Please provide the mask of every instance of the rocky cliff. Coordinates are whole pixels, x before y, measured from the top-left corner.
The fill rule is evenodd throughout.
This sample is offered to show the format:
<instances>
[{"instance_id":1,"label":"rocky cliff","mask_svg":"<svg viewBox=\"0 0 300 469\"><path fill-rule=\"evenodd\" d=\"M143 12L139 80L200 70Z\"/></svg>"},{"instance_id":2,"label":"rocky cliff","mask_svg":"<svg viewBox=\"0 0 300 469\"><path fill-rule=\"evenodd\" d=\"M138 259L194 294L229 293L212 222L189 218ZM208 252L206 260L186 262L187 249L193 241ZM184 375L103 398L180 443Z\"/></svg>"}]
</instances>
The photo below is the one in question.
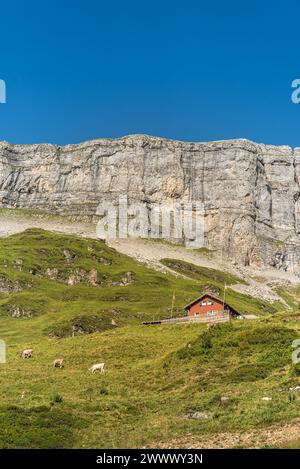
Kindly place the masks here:
<instances>
[{"instance_id":1,"label":"rocky cliff","mask_svg":"<svg viewBox=\"0 0 300 469\"><path fill-rule=\"evenodd\" d=\"M185 202L195 200L204 202L205 211L205 242L208 249L219 250L223 256L229 256L244 264L265 265L300 273L300 150L284 146L279 147L253 143L244 139L204 143L191 143L138 135L115 139L101 139L63 147L52 145L15 145L5 142L0 142L0 207L17 207L69 214L94 214L99 203L105 200L116 200L119 194L127 194L130 200L151 203L180 201Z\"/></svg>"}]
</instances>

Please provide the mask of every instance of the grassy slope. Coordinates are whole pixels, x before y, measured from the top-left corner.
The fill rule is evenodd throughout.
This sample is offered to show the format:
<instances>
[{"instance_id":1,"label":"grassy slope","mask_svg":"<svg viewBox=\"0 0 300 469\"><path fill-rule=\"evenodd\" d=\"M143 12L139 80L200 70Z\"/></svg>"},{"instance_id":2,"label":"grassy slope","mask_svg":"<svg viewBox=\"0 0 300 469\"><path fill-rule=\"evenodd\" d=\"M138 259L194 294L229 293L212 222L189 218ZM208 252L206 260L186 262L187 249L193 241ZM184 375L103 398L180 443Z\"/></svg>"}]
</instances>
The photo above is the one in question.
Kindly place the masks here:
<instances>
[{"instance_id":1,"label":"grassy slope","mask_svg":"<svg viewBox=\"0 0 300 469\"><path fill-rule=\"evenodd\" d=\"M293 374L290 357L292 340L298 336L298 330L272 321L267 323L253 322L236 322L230 325L222 325L208 331L205 326L189 325L141 327L132 325L99 334L58 340L43 338L34 343L35 357L24 362L16 355L20 347L16 343L8 348L8 364L1 366L1 399L0 418L6 431L0 434L0 447L38 446L49 447L133 447L181 437L191 433L195 436L204 432L243 430L286 420L299 415L300 403L296 393L289 393L288 387L299 383L299 378ZM195 421L184 418L189 411L210 411L213 419L205 421ZM88 375L87 369L91 364L104 360L108 367L105 374ZM66 369L60 370L51 368L52 359L63 356L66 361ZM19 431L20 422L31 429L29 434ZM272 402L262 402L263 395L273 397ZM229 401L222 405L221 396L229 397ZM60 403L54 403L58 394L64 400Z\"/></svg>"},{"instance_id":2,"label":"grassy slope","mask_svg":"<svg viewBox=\"0 0 300 469\"><path fill-rule=\"evenodd\" d=\"M0 240L0 276L26 288L20 292L0 295L0 337L7 342L7 363L0 365L0 420L2 431L0 435L0 447L125 447L140 446L185 435L234 429L245 429L291 418L299 414L300 402L287 391L289 385L299 383L291 364L291 341L298 336L297 323L282 324L276 317L267 317L257 321L238 321L207 330L205 325L140 326L141 320L157 314L167 314L174 289L178 308L199 293L199 284L208 282L207 276L195 282L155 272L116 252L98 241L84 240L70 236L55 235L39 230L30 230L23 234ZM48 267L58 269L61 278L67 278L76 267L88 271L97 268L98 278L106 282L119 279L128 271L132 272L135 282L128 286L90 286L87 281L74 286L47 279L45 272ZM68 336L78 318L98 318L97 328L104 332L59 339L48 337L49 329ZM184 418L188 411L210 411L213 419L205 421L196 421ZM107 373L91 375L86 371L90 365L102 361L107 364ZM12 318L9 313L17 304L24 311L31 310L34 317ZM28 346L34 347L34 357L29 360L21 360L17 352ZM51 363L56 358L64 358L67 364L63 370L53 369ZM72 261L66 259L63 250L68 250L74 256ZM267 403L260 400L263 395L273 396L273 400ZM226 405L221 403L220 396L231 398ZM123 328L112 326L112 318ZM102 262L109 259L110 265Z\"/></svg>"},{"instance_id":3,"label":"grassy slope","mask_svg":"<svg viewBox=\"0 0 300 469\"><path fill-rule=\"evenodd\" d=\"M224 272L199 266L183 261L175 259L162 259L162 263L171 269L199 282L199 289L200 289L209 284L218 291L221 297L223 296L224 284L231 285L239 283L245 283L245 281L231 274ZM272 305L265 301L254 297L236 292L230 288L226 288L226 301L234 308L241 313L246 314L252 314L259 315L276 313L276 311L284 309L282 305L278 302Z\"/></svg>"},{"instance_id":4,"label":"grassy slope","mask_svg":"<svg viewBox=\"0 0 300 469\"><path fill-rule=\"evenodd\" d=\"M0 308L1 322L8 328L15 328L16 318L11 317L16 307L23 312L23 318L18 321L17 333L23 338L31 338L33 334L53 332L65 336L72 334L72 324L78 324L84 328L89 326L85 318L90 318L91 328L96 321L96 328L102 331L112 327L112 320L119 325L160 317L168 316L172 300L173 291L176 291L176 306L181 307L192 297L198 294L197 284L169 275L158 273L109 248L103 242L55 234L35 229L0 240L0 275L13 285L17 282L23 290L8 294L0 293ZM97 270L98 280L102 286L94 287L86 280L72 287L63 282L51 280L46 274L48 268L58 270L57 276L64 280L68 279L76 269L80 269L88 274L92 269ZM127 272L131 272L133 283L127 286L108 286L113 282L119 283ZM68 251L72 256L71 261L66 258L62 251ZM28 320L28 315L34 317Z\"/></svg>"}]
</instances>

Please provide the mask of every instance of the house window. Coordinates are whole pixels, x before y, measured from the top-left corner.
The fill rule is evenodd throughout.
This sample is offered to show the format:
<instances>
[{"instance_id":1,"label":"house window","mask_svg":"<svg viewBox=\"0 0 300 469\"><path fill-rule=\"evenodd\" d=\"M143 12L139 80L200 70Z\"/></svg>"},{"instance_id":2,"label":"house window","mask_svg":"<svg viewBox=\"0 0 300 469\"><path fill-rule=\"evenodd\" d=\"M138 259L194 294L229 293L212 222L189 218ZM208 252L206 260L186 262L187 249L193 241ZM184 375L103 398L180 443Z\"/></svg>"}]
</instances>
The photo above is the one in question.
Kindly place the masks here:
<instances>
[{"instance_id":1,"label":"house window","mask_svg":"<svg viewBox=\"0 0 300 469\"><path fill-rule=\"evenodd\" d=\"M200 306L205 306L207 304L206 301L207 300L202 300L200 304L202 305Z\"/></svg>"},{"instance_id":2,"label":"house window","mask_svg":"<svg viewBox=\"0 0 300 469\"><path fill-rule=\"evenodd\" d=\"M196 311L195 316L199 316L200 314L201 313L197 312Z\"/></svg>"},{"instance_id":3,"label":"house window","mask_svg":"<svg viewBox=\"0 0 300 469\"><path fill-rule=\"evenodd\" d=\"M210 298L207 302L208 305L213 305L214 303L215 302L211 299Z\"/></svg>"},{"instance_id":4,"label":"house window","mask_svg":"<svg viewBox=\"0 0 300 469\"><path fill-rule=\"evenodd\" d=\"M212 317L217 315L218 313L218 311L208 311L207 314L207 316L212 316Z\"/></svg>"}]
</instances>

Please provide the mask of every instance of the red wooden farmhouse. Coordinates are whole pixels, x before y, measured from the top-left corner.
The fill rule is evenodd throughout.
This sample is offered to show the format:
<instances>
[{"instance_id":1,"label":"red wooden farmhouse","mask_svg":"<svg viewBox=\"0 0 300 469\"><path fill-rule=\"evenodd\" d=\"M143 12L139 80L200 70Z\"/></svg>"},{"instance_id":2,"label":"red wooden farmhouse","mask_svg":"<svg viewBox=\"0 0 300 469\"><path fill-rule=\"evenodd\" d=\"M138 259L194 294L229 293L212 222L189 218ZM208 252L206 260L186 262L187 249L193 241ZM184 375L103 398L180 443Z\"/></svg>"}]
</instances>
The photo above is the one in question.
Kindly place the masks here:
<instances>
[{"instance_id":1,"label":"red wooden farmhouse","mask_svg":"<svg viewBox=\"0 0 300 469\"><path fill-rule=\"evenodd\" d=\"M242 317L240 313L233 308L221 299L209 293L205 293L188 304L185 308L190 319L191 320L203 320L203 322L210 322L227 321L233 318Z\"/></svg>"}]
</instances>

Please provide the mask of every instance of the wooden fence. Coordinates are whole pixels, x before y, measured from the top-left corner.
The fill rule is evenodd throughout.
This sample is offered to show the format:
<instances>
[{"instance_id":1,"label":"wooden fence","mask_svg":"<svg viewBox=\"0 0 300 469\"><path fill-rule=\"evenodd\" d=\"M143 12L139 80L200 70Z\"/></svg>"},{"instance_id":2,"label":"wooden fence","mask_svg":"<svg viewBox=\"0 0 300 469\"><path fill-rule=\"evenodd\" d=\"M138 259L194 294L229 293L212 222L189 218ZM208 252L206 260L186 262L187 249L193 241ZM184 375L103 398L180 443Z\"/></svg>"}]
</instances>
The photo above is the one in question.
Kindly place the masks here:
<instances>
[{"instance_id":1,"label":"wooden fence","mask_svg":"<svg viewBox=\"0 0 300 469\"><path fill-rule=\"evenodd\" d=\"M226 322L230 320L230 318L229 314L225 314L225 315L218 317L191 317L189 316L177 317L159 320L143 322L144 325L155 325L160 324L165 325L163 324L187 323L219 323Z\"/></svg>"}]
</instances>

